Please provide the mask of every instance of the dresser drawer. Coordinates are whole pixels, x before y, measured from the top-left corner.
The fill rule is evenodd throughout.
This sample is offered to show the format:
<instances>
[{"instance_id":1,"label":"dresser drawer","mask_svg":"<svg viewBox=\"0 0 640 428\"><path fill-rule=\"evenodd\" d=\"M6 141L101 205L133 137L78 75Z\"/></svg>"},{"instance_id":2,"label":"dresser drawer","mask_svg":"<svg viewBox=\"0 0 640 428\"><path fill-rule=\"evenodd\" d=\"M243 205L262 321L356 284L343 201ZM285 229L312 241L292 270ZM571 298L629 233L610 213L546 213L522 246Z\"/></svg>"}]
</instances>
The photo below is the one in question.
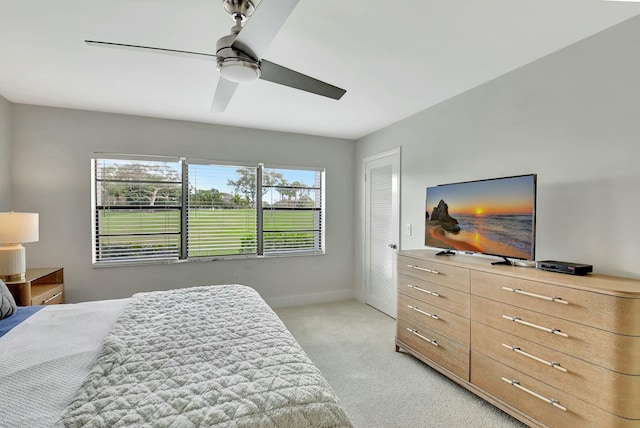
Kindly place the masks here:
<instances>
[{"instance_id":1,"label":"dresser drawer","mask_svg":"<svg viewBox=\"0 0 640 428\"><path fill-rule=\"evenodd\" d=\"M485 325L507 332L516 336L542 345L621 373L632 375L640 375L640 337L620 335L525 309L486 299L476 296L471 296L471 319Z\"/></svg>"},{"instance_id":2,"label":"dresser drawer","mask_svg":"<svg viewBox=\"0 0 640 428\"><path fill-rule=\"evenodd\" d=\"M468 269L448 265L430 261L403 256L398 256L397 265L399 273L433 283L460 290L467 293L469 292L470 272Z\"/></svg>"},{"instance_id":3,"label":"dresser drawer","mask_svg":"<svg viewBox=\"0 0 640 428\"><path fill-rule=\"evenodd\" d=\"M31 290L31 305L44 305L59 304L64 303L64 288L63 284L53 285L47 285L32 285Z\"/></svg>"},{"instance_id":4,"label":"dresser drawer","mask_svg":"<svg viewBox=\"0 0 640 428\"><path fill-rule=\"evenodd\" d=\"M470 330L470 323L469 318L462 317L410 297L403 294L398 294L398 315L416 323L421 326L426 327L436 332L454 340L469 348L470 342L469 332Z\"/></svg>"},{"instance_id":5,"label":"dresser drawer","mask_svg":"<svg viewBox=\"0 0 640 428\"><path fill-rule=\"evenodd\" d=\"M464 346L459 343L437 333L432 330L422 327L416 323L399 316L397 320L397 332L396 339L400 342L416 352L463 379L469 381L469 348Z\"/></svg>"},{"instance_id":6,"label":"dresser drawer","mask_svg":"<svg viewBox=\"0 0 640 428\"><path fill-rule=\"evenodd\" d=\"M631 419L640 419L640 407L636 404L640 398L640 377L621 374L581 360L529 341L472 321L471 329L472 349L543 382L577 397L616 415ZM597 385L598 393L592 390L592 385Z\"/></svg>"},{"instance_id":7,"label":"dresser drawer","mask_svg":"<svg viewBox=\"0 0 640 428\"><path fill-rule=\"evenodd\" d=\"M625 419L603 410L569 394L559 390L474 351L471 351L471 382L480 388L542 423L544 426L563 428L571 427L616 428L637 428L640 420ZM556 400L558 405L563 407L567 410L556 407L545 400ZM517 381L519 386L514 386L510 381Z\"/></svg>"},{"instance_id":8,"label":"dresser drawer","mask_svg":"<svg viewBox=\"0 0 640 428\"><path fill-rule=\"evenodd\" d=\"M468 318L469 316L470 295L466 293L447 287L405 275L399 274L397 279L398 283L398 292L443 309L456 314L460 316Z\"/></svg>"},{"instance_id":9,"label":"dresser drawer","mask_svg":"<svg viewBox=\"0 0 640 428\"><path fill-rule=\"evenodd\" d=\"M601 329L622 334L633 335L640 335L640 299L619 297L553 285L547 283L515 278L483 272L473 271L471 275L471 293L483 297L555 316L589 325Z\"/></svg>"}]
</instances>

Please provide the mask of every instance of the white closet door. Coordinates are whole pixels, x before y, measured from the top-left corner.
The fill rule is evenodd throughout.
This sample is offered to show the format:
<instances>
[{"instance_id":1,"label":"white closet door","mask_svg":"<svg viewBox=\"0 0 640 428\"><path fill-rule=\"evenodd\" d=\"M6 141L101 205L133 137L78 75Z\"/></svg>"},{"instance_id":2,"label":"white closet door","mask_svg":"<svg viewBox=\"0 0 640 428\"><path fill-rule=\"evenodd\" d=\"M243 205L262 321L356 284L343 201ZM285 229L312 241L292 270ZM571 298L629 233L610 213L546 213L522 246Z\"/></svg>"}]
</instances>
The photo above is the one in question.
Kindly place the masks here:
<instances>
[{"instance_id":1,"label":"white closet door","mask_svg":"<svg viewBox=\"0 0 640 428\"><path fill-rule=\"evenodd\" d=\"M396 280L396 252L398 247L399 229L399 149L365 159L365 296L366 303L395 318L397 309Z\"/></svg>"}]
</instances>

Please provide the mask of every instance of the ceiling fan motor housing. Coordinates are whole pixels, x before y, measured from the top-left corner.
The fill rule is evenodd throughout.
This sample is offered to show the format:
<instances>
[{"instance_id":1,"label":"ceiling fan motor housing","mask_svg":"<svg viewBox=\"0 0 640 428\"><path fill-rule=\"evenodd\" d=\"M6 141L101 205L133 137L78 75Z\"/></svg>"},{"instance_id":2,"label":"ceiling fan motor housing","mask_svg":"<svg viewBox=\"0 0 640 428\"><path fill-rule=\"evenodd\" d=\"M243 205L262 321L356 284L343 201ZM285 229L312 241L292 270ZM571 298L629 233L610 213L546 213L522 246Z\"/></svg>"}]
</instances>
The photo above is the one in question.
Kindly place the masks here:
<instances>
[{"instance_id":1,"label":"ceiling fan motor housing","mask_svg":"<svg viewBox=\"0 0 640 428\"><path fill-rule=\"evenodd\" d=\"M252 0L223 0L224 7L237 24L231 30L232 33L217 40L217 69L222 77L233 82L244 82L256 80L260 77L261 73L259 61L255 58L247 53L232 47L235 40L242 27L242 23L253 14L255 8Z\"/></svg>"},{"instance_id":2,"label":"ceiling fan motor housing","mask_svg":"<svg viewBox=\"0 0 640 428\"><path fill-rule=\"evenodd\" d=\"M217 68L221 76L228 80L235 82L246 82L255 80L259 78L261 74L259 61L253 58L249 55L239 50L233 48L232 45L235 40L237 32L220 38L217 43Z\"/></svg>"}]
</instances>

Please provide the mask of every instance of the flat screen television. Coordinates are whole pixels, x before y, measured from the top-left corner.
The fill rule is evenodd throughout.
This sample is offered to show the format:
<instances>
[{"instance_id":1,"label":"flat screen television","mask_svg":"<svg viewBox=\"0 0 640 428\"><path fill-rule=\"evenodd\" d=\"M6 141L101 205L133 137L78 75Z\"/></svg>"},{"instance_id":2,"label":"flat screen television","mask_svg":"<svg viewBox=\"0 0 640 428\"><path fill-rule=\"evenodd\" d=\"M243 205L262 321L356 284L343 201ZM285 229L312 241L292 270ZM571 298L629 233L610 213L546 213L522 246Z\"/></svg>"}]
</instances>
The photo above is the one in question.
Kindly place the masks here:
<instances>
[{"instance_id":1,"label":"flat screen television","mask_svg":"<svg viewBox=\"0 0 640 428\"><path fill-rule=\"evenodd\" d=\"M505 263L509 263L509 259L535 260L535 234L537 178L536 174L525 175L446 184L426 188L426 205L425 246L443 249L443 254L454 253L450 250L483 254L502 257Z\"/></svg>"}]
</instances>

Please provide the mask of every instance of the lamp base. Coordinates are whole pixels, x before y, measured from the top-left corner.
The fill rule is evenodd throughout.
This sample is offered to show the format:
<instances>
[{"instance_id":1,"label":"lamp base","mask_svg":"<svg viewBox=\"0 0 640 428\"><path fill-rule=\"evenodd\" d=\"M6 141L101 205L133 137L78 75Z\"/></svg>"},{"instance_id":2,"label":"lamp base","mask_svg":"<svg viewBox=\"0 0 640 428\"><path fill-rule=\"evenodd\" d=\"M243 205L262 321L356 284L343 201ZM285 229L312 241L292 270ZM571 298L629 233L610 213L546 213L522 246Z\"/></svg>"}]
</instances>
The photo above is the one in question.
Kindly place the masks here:
<instances>
[{"instance_id":1,"label":"lamp base","mask_svg":"<svg viewBox=\"0 0 640 428\"><path fill-rule=\"evenodd\" d=\"M7 275L0 275L0 280L1 280L6 283L12 282L16 282L25 281L26 279L26 275L24 272L23 274Z\"/></svg>"},{"instance_id":2,"label":"lamp base","mask_svg":"<svg viewBox=\"0 0 640 428\"><path fill-rule=\"evenodd\" d=\"M20 281L25 279L26 267L26 263L25 248L20 244L9 244L0 246L0 279L7 282Z\"/></svg>"}]
</instances>

